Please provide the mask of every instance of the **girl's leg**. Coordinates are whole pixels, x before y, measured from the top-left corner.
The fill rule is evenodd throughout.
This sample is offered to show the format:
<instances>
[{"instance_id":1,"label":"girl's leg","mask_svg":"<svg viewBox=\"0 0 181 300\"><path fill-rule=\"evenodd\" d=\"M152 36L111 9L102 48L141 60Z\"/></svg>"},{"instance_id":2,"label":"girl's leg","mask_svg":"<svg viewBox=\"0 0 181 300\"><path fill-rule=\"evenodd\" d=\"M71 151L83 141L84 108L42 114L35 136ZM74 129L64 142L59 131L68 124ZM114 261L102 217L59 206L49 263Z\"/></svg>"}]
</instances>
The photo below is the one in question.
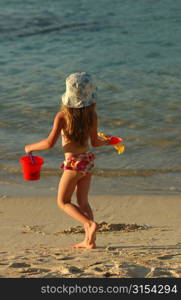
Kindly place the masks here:
<instances>
[{"instance_id":1,"label":"girl's leg","mask_svg":"<svg viewBox=\"0 0 181 300\"><path fill-rule=\"evenodd\" d=\"M94 246L94 235L97 229L97 224L93 221L84 215L77 206L71 203L71 198L77 184L79 180L83 177L82 173L70 170L64 170L64 171L59 184L58 195L58 206L63 210L69 215L84 225L84 227L88 233L89 239L88 239L86 248L93 248Z\"/></svg>"},{"instance_id":2,"label":"girl's leg","mask_svg":"<svg viewBox=\"0 0 181 300\"><path fill-rule=\"evenodd\" d=\"M88 174L86 175L78 181L76 188L76 193L78 206L81 212L91 220L93 220L93 213L91 208L88 202L88 194L90 186L91 178L91 174ZM74 246L76 248L84 248L86 245L88 241L89 237L88 233L85 227L84 226L85 232L85 237L84 241ZM96 248L95 241L95 235L94 238L94 245Z\"/></svg>"},{"instance_id":3,"label":"girl's leg","mask_svg":"<svg viewBox=\"0 0 181 300\"><path fill-rule=\"evenodd\" d=\"M93 220L93 213L88 201L88 194L90 186L91 180L91 175L92 175L91 173L86 175L78 181L76 188L76 190L77 202L80 209L89 219Z\"/></svg>"}]
</instances>

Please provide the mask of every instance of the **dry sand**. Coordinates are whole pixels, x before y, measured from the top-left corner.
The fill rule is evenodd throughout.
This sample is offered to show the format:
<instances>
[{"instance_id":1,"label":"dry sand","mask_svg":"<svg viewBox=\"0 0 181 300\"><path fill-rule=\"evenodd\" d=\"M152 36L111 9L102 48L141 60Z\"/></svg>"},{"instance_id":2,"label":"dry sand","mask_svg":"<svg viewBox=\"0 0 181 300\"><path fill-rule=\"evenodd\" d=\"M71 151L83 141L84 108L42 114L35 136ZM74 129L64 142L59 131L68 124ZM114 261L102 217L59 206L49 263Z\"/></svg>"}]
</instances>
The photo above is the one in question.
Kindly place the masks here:
<instances>
[{"instance_id":1,"label":"dry sand","mask_svg":"<svg viewBox=\"0 0 181 300\"><path fill-rule=\"evenodd\" d=\"M11 198L5 196L0 198L0 277L26 277L30 278L37 277L83 277L127 277L132 278L139 277L143 278L158 277L181 277L181 225L180 221L181 213L180 196L142 195L111 196L104 195L100 196L90 196L90 201L97 222L102 224L97 234L97 248L92 250L78 249L73 249L69 246L83 240L83 234L79 223L73 220L59 209L56 203L56 197L44 197L40 196Z\"/></svg>"}]
</instances>

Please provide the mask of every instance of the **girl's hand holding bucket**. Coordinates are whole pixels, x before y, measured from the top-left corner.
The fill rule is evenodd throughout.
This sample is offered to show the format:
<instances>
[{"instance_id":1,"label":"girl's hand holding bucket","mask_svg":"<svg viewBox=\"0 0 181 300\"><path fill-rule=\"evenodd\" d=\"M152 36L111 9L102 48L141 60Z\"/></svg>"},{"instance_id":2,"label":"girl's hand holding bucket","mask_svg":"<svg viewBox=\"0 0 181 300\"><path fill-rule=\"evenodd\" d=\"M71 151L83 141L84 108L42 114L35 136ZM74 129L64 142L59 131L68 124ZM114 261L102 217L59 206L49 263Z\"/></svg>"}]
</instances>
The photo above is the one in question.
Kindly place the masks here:
<instances>
[{"instance_id":1,"label":"girl's hand holding bucket","mask_svg":"<svg viewBox=\"0 0 181 300\"><path fill-rule=\"evenodd\" d=\"M25 151L27 155L31 154L32 151L30 151L29 145L25 145Z\"/></svg>"},{"instance_id":2,"label":"girl's hand holding bucket","mask_svg":"<svg viewBox=\"0 0 181 300\"><path fill-rule=\"evenodd\" d=\"M21 158L19 161L19 162L22 166L23 170L23 178L26 180L36 180L40 179L40 175L41 167L44 162L43 158L39 156L33 156L31 152L31 151L28 150L28 145L25 146L25 152L29 155L25 156L21 157Z\"/></svg>"}]
</instances>

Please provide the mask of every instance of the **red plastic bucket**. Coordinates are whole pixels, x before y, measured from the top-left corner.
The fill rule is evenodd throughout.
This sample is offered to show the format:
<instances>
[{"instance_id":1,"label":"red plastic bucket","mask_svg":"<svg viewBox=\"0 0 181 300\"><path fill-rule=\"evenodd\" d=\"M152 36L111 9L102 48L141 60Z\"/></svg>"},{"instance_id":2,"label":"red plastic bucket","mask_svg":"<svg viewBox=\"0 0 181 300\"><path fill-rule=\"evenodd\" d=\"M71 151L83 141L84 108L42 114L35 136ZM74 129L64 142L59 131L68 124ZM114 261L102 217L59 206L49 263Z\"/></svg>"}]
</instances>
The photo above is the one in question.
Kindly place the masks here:
<instances>
[{"instance_id":1,"label":"red plastic bucket","mask_svg":"<svg viewBox=\"0 0 181 300\"><path fill-rule=\"evenodd\" d=\"M21 157L21 159L19 161L23 168L23 178L26 180L36 180L40 179L40 176L41 166L44 162L43 158L39 156L33 156L33 162L32 159L30 156L23 156L25 157Z\"/></svg>"}]
</instances>

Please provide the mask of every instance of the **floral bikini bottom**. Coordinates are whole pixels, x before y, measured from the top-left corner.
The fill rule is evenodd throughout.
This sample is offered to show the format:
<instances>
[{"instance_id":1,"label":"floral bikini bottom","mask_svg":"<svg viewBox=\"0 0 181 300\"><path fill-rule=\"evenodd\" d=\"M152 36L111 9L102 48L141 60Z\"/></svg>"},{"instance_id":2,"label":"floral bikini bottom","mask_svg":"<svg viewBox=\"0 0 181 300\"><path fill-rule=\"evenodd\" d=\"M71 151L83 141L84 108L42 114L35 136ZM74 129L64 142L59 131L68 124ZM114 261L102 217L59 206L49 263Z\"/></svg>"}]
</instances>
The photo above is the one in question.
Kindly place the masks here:
<instances>
[{"instance_id":1,"label":"floral bikini bottom","mask_svg":"<svg viewBox=\"0 0 181 300\"><path fill-rule=\"evenodd\" d=\"M86 153L76 154L65 159L64 163L61 166L62 169L67 170L72 170L81 172L86 173L92 173L92 170L94 166L94 162L95 156L92 152L84 152Z\"/></svg>"}]
</instances>

